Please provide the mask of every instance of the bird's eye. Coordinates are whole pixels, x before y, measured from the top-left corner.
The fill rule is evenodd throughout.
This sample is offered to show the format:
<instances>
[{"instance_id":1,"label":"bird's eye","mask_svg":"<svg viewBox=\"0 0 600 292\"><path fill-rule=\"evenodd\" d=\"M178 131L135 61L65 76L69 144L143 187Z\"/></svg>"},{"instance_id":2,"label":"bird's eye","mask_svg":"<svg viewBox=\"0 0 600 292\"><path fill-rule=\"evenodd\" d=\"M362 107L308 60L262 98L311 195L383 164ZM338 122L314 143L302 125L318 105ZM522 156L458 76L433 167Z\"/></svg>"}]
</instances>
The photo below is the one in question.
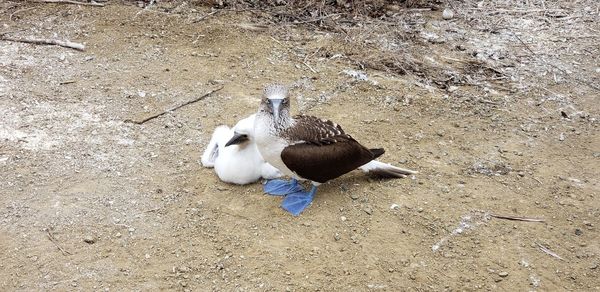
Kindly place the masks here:
<instances>
[{"instance_id":1,"label":"bird's eye","mask_svg":"<svg viewBox=\"0 0 600 292\"><path fill-rule=\"evenodd\" d=\"M283 99L282 103L285 105L287 105L289 103L289 99L288 98L284 98L286 99Z\"/></svg>"}]
</instances>

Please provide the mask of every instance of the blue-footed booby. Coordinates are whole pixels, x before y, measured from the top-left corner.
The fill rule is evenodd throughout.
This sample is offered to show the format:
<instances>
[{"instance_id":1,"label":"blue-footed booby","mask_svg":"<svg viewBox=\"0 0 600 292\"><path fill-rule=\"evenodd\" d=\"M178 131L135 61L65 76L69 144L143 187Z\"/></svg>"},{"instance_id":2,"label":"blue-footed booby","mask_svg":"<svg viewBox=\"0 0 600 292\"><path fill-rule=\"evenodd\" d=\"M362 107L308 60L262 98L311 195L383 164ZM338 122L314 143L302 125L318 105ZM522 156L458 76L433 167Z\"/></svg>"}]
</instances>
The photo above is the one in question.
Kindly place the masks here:
<instances>
[{"instance_id":1,"label":"blue-footed booby","mask_svg":"<svg viewBox=\"0 0 600 292\"><path fill-rule=\"evenodd\" d=\"M260 154L253 140L255 114L241 120L232 128L223 125L216 128L206 149L201 158L202 165L209 168L213 166L218 177L223 181L230 183L243 185L255 182L261 178L270 179L276 178L282 175L279 171L268 163L266 163Z\"/></svg>"},{"instance_id":2,"label":"blue-footed booby","mask_svg":"<svg viewBox=\"0 0 600 292\"><path fill-rule=\"evenodd\" d=\"M290 103L286 87L281 85L270 85L265 88L255 121L254 128L255 141L262 156L266 161L278 169L284 174L292 177L292 181L272 180L266 183L264 187L265 192L272 195L286 196L281 204L284 209L297 216L312 202L318 185L326 182L358 168L366 172L371 172L382 177L405 177L417 172L400 168L373 160L385 153L382 148L369 149L363 146L349 135L338 125L328 120L306 115L299 115L292 117L290 113ZM311 191L306 191L298 184L298 180L309 180L312 184Z\"/></svg>"}]
</instances>

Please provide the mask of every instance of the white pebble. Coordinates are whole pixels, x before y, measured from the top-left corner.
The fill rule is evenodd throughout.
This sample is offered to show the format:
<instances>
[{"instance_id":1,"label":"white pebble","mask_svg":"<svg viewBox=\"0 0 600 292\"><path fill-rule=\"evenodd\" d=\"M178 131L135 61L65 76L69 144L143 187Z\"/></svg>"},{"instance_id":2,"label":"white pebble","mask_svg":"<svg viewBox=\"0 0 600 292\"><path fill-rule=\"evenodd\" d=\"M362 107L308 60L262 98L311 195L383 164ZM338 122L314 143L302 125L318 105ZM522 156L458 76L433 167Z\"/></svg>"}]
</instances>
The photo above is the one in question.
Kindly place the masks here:
<instances>
[{"instance_id":1,"label":"white pebble","mask_svg":"<svg viewBox=\"0 0 600 292\"><path fill-rule=\"evenodd\" d=\"M442 15L443 19L448 20L453 18L454 16L454 12L450 9L447 8L443 10L443 14Z\"/></svg>"}]
</instances>

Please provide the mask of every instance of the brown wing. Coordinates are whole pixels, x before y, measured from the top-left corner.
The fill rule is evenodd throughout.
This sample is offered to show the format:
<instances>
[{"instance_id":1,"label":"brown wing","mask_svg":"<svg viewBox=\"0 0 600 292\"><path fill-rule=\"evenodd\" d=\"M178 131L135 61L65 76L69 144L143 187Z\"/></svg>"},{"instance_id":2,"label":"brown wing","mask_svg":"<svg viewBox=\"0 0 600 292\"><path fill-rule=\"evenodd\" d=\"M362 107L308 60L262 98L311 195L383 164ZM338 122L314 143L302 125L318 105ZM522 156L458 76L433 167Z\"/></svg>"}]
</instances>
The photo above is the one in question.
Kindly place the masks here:
<instances>
[{"instance_id":1,"label":"brown wing","mask_svg":"<svg viewBox=\"0 0 600 292\"><path fill-rule=\"evenodd\" d=\"M318 145L306 143L301 143L289 146L284 149L281 154L282 160L287 167L301 177L307 179L317 182L322 183L338 177L355 169L367 163L383 153L383 149L370 150L361 145L356 141L352 139L341 139L339 137L337 142L325 145Z\"/></svg>"},{"instance_id":2,"label":"brown wing","mask_svg":"<svg viewBox=\"0 0 600 292\"><path fill-rule=\"evenodd\" d=\"M346 134L340 126L328 120L322 119L312 116L299 115L299 116L294 117L294 125L288 128L281 134L292 143L303 142L316 145L324 145L331 144L344 139L352 139L350 135Z\"/></svg>"}]
</instances>

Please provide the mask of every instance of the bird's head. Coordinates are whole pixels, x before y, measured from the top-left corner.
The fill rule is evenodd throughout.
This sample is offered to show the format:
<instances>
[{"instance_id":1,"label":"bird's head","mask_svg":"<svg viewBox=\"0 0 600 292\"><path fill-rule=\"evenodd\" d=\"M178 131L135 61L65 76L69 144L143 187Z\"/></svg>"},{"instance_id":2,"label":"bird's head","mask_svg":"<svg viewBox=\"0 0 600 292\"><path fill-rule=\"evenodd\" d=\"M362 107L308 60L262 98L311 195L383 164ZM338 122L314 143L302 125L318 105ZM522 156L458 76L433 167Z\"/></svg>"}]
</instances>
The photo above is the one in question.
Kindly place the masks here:
<instances>
[{"instance_id":1,"label":"bird's head","mask_svg":"<svg viewBox=\"0 0 600 292\"><path fill-rule=\"evenodd\" d=\"M274 84L266 86L263 95L260 107L259 112L270 115L272 118L275 125L282 125L287 124L290 118L290 101L288 95L287 97L288 92L286 87L282 85L278 84Z\"/></svg>"},{"instance_id":2,"label":"bird's head","mask_svg":"<svg viewBox=\"0 0 600 292\"><path fill-rule=\"evenodd\" d=\"M242 146L246 143L251 141L253 139L255 114L250 116L239 121L232 129L234 133L232 138L225 144L225 147L232 145L238 145Z\"/></svg>"}]
</instances>

